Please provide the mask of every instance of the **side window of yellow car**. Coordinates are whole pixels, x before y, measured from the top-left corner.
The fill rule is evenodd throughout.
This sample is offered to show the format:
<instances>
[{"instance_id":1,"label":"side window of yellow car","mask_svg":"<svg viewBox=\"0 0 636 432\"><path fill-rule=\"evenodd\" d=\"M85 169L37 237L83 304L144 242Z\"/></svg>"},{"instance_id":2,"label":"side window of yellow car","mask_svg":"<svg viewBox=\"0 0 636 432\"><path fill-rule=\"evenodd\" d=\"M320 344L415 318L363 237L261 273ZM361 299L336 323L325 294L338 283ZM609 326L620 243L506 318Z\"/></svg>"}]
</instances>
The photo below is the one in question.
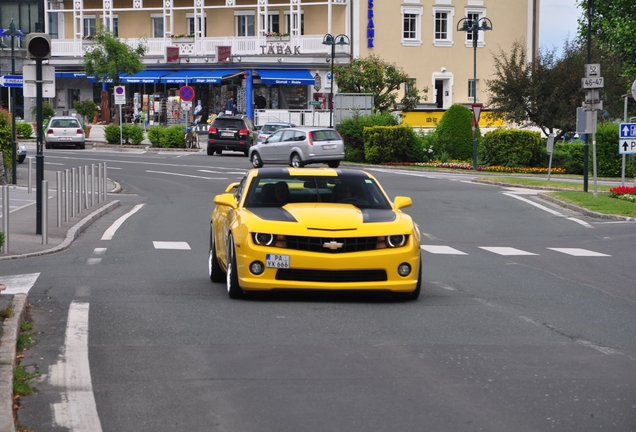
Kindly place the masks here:
<instances>
[{"instance_id":1,"label":"side window of yellow car","mask_svg":"<svg viewBox=\"0 0 636 432\"><path fill-rule=\"evenodd\" d=\"M236 201L237 205L238 205L243 194L245 182L245 178L243 178L239 184L235 189L234 193L234 197Z\"/></svg>"}]
</instances>

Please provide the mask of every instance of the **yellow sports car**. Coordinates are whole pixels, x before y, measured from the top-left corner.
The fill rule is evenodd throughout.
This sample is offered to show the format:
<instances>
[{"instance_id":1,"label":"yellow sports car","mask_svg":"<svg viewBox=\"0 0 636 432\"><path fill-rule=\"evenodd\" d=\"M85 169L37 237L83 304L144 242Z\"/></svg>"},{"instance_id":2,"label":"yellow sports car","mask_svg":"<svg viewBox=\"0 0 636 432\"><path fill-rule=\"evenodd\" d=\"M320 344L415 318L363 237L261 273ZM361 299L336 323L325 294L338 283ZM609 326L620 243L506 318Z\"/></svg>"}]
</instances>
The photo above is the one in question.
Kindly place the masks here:
<instances>
[{"instance_id":1,"label":"yellow sports car","mask_svg":"<svg viewBox=\"0 0 636 432\"><path fill-rule=\"evenodd\" d=\"M229 298L241 298L245 292L290 289L389 291L412 301L419 297L421 284L420 231L411 218L400 210L413 204L410 198L398 196L392 203L373 176L362 171L344 169L279 167L251 169L240 183L231 184L224 193L214 197L215 208L212 212L209 255L209 276L212 282L226 282Z\"/></svg>"}]
</instances>

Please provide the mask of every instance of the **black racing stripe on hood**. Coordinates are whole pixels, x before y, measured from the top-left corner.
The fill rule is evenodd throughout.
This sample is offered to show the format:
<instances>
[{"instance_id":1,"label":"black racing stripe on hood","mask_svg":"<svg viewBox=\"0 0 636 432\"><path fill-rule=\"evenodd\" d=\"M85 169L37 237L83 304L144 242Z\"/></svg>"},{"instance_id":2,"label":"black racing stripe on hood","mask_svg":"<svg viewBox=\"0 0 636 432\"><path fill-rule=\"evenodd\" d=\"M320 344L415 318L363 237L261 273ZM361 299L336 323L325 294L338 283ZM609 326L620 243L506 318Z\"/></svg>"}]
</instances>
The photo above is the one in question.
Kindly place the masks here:
<instances>
[{"instance_id":1,"label":"black racing stripe on hood","mask_svg":"<svg viewBox=\"0 0 636 432\"><path fill-rule=\"evenodd\" d=\"M363 223L384 222L390 222L396 220L396 215L394 211L390 209L362 209L363 219Z\"/></svg>"},{"instance_id":2,"label":"black racing stripe on hood","mask_svg":"<svg viewBox=\"0 0 636 432\"><path fill-rule=\"evenodd\" d=\"M264 207L260 208L256 207L254 208L250 208L250 211L262 219L267 220L273 221L294 222L298 222L289 212L282 208L278 207Z\"/></svg>"}]
</instances>

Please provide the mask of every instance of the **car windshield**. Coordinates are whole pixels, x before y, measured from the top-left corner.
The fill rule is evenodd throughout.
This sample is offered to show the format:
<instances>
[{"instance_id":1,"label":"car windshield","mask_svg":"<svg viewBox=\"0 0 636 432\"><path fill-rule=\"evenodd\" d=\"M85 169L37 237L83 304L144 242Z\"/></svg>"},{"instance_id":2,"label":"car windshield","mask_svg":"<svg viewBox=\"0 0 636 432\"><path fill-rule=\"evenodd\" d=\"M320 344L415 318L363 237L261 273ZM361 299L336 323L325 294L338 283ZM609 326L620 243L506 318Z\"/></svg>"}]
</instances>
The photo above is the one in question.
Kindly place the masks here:
<instances>
[{"instance_id":1,"label":"car windshield","mask_svg":"<svg viewBox=\"0 0 636 432\"><path fill-rule=\"evenodd\" d=\"M267 124L263 126L262 131L263 133L270 134L280 129L289 127L288 125L272 124Z\"/></svg>"},{"instance_id":2,"label":"car windshield","mask_svg":"<svg viewBox=\"0 0 636 432\"><path fill-rule=\"evenodd\" d=\"M81 127L79 121L76 119L53 119L51 123L51 128L79 128Z\"/></svg>"},{"instance_id":3,"label":"car windshield","mask_svg":"<svg viewBox=\"0 0 636 432\"><path fill-rule=\"evenodd\" d=\"M318 203L323 202L328 203L351 204L359 208L390 209L390 204L375 181L368 177L360 175L340 175L338 176L295 176L279 177L271 176L255 177L251 182L244 204L246 208L271 207L278 207L293 203Z\"/></svg>"},{"instance_id":4,"label":"car windshield","mask_svg":"<svg viewBox=\"0 0 636 432\"><path fill-rule=\"evenodd\" d=\"M231 119L227 118L225 119L221 118L217 118L214 122L214 127L221 129L241 129L246 127L242 120L238 119Z\"/></svg>"}]
</instances>

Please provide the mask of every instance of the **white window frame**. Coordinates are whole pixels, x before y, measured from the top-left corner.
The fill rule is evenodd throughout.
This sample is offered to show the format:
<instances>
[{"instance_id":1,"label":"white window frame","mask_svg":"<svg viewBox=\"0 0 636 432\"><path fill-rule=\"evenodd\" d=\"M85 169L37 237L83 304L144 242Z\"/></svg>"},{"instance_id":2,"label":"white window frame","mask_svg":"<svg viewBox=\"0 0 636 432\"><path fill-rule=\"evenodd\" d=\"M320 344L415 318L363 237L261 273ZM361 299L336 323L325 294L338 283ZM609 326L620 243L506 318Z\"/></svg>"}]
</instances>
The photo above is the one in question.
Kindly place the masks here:
<instances>
[{"instance_id":1,"label":"white window frame","mask_svg":"<svg viewBox=\"0 0 636 432\"><path fill-rule=\"evenodd\" d=\"M117 33L112 33L116 36L118 36L118 16L119 15L115 14L113 16L113 24L117 29ZM110 21L111 20L106 19L106 25L104 26L106 30L107 31L112 32L107 26L109 25ZM100 18L100 23L103 24L104 22L104 18L102 15Z\"/></svg>"},{"instance_id":2,"label":"white window frame","mask_svg":"<svg viewBox=\"0 0 636 432\"><path fill-rule=\"evenodd\" d=\"M467 8L465 11L465 17L468 18L469 14L478 15L480 19L486 17L486 9ZM485 47L485 41L484 39L485 35L485 31L479 31L478 34L477 47ZM472 32L466 32L465 46L471 48L473 47L472 36Z\"/></svg>"},{"instance_id":3,"label":"white window frame","mask_svg":"<svg viewBox=\"0 0 636 432\"><path fill-rule=\"evenodd\" d=\"M289 10L285 10L284 13L285 29L285 33L287 33L291 34L291 14ZM301 22L299 27L299 31L300 35L304 35L304 10L300 11L301 18Z\"/></svg>"},{"instance_id":4,"label":"white window frame","mask_svg":"<svg viewBox=\"0 0 636 432\"><path fill-rule=\"evenodd\" d=\"M423 8L415 6L402 6L401 9L402 16L401 37L401 44L404 46L422 46L422 22ZM404 27L404 23L405 15L415 15L415 38L405 38L404 35L405 31Z\"/></svg>"},{"instance_id":5,"label":"white window frame","mask_svg":"<svg viewBox=\"0 0 636 432\"><path fill-rule=\"evenodd\" d=\"M95 36L96 35L97 23L97 19L96 15L84 15L82 21L82 33L83 37L91 36ZM90 26L91 19L94 25L95 26ZM88 32L86 31L88 28Z\"/></svg>"},{"instance_id":6,"label":"white window frame","mask_svg":"<svg viewBox=\"0 0 636 432\"><path fill-rule=\"evenodd\" d=\"M279 15L278 11L268 11L266 32L274 32L273 27L273 18L275 15L278 19L278 28L277 32L280 33L284 33L281 29L280 15Z\"/></svg>"},{"instance_id":7,"label":"white window frame","mask_svg":"<svg viewBox=\"0 0 636 432\"><path fill-rule=\"evenodd\" d=\"M187 34L194 34L194 24L195 14L193 13L187 13L186 16L186 29L187 29L189 33L192 25L193 31L193 32ZM207 37L207 15L205 12L203 15L203 22L201 25L202 33L203 37Z\"/></svg>"},{"instance_id":8,"label":"white window frame","mask_svg":"<svg viewBox=\"0 0 636 432\"><path fill-rule=\"evenodd\" d=\"M473 92L477 92L477 100L480 100L478 95L479 79L476 80L476 81L472 78L471 77L468 81L468 99L469 101L473 101L475 100Z\"/></svg>"},{"instance_id":9,"label":"white window frame","mask_svg":"<svg viewBox=\"0 0 636 432\"><path fill-rule=\"evenodd\" d=\"M444 47L448 47L453 46L453 33L454 11L454 7L433 7L433 42L434 46ZM447 15L446 19L447 27L446 31L447 37L444 39L437 39L436 37L437 13L446 13Z\"/></svg>"},{"instance_id":10,"label":"white window frame","mask_svg":"<svg viewBox=\"0 0 636 432\"><path fill-rule=\"evenodd\" d=\"M234 11L235 21L235 37L252 37L256 36L257 26L256 19L256 15L255 11L244 11L240 10L238 11ZM252 17L252 22L253 34L249 34L249 31L246 31L247 34L243 35L239 34L240 24L240 19L246 19L246 17ZM249 30L247 25L246 26L246 30Z\"/></svg>"},{"instance_id":11,"label":"white window frame","mask_svg":"<svg viewBox=\"0 0 636 432\"><path fill-rule=\"evenodd\" d=\"M150 15L151 23L151 28L152 38L164 38L166 35L165 23L163 14L152 14ZM156 30L155 26L159 19L160 23L161 21L162 29L162 34L160 35L156 35Z\"/></svg>"}]
</instances>

